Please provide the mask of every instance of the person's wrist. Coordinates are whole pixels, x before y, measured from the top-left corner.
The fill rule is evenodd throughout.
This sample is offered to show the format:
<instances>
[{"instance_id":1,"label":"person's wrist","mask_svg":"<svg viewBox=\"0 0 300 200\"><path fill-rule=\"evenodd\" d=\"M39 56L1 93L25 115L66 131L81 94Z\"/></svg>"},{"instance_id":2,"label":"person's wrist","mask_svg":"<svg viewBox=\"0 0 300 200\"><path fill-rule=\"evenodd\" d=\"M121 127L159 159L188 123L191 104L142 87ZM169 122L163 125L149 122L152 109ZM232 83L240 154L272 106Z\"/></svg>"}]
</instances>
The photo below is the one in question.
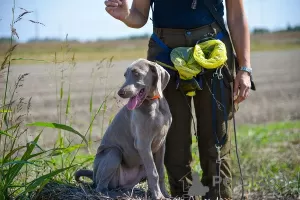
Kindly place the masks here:
<instances>
[{"instance_id":1,"label":"person's wrist","mask_svg":"<svg viewBox=\"0 0 300 200\"><path fill-rule=\"evenodd\" d=\"M250 75L248 76L252 76L252 71L253 71L251 67L249 66L241 66L239 69L239 71L246 72Z\"/></svg>"}]
</instances>

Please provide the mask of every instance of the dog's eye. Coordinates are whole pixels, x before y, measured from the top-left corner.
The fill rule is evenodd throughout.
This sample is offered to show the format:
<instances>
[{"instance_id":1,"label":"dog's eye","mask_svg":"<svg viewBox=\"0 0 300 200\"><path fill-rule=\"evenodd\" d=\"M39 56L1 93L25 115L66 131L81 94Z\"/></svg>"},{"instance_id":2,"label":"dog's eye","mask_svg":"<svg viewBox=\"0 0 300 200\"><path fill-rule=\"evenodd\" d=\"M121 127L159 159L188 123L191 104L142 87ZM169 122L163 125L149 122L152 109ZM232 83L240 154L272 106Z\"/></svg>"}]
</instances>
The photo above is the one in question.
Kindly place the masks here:
<instances>
[{"instance_id":1,"label":"dog's eye","mask_svg":"<svg viewBox=\"0 0 300 200\"><path fill-rule=\"evenodd\" d=\"M140 75L141 74L137 71L136 70L132 70L132 74L136 77L139 77Z\"/></svg>"}]
</instances>

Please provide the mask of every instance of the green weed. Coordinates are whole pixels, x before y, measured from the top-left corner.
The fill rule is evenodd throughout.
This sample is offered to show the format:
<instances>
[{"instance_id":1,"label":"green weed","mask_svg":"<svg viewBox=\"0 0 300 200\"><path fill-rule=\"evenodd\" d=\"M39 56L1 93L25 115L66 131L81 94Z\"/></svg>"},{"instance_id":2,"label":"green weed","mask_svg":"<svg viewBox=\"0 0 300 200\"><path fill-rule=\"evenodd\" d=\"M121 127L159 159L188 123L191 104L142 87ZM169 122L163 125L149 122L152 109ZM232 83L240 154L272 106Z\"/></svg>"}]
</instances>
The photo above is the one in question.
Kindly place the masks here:
<instances>
[{"instance_id":1,"label":"green weed","mask_svg":"<svg viewBox=\"0 0 300 200\"><path fill-rule=\"evenodd\" d=\"M22 16L32 13L21 7L21 14L14 21L15 7L15 2L14 0L13 17L11 27L11 36L10 45L1 64L0 73L0 78L5 78L3 96L1 93L0 110L0 195L0 200L5 199L30 199L33 193L37 193L42 190L44 186L52 180L60 180L63 182L73 182L73 178L74 170L85 166L91 163L94 156L90 153L91 137L87 140L87 135L90 131L96 118L100 114L105 113L107 99L111 92L107 91L102 104L93 112L93 102L90 103L91 109L91 121L84 135L72 127L71 112L71 106L72 102L71 93L71 84L72 74L76 64L75 59L75 53L72 54L66 36L66 42L61 46L61 51L55 54L53 63L55 66L55 72L57 112L57 121L53 122L43 122L43 121L26 124L26 120L29 116L31 105L31 98L27 99L22 98L15 95L22 87L23 82L28 74L21 74L18 78L13 87L9 87L10 79L10 69L12 60L12 56L18 45L13 42L13 38L18 36L17 31L14 27L15 23L22 21ZM50 128L57 132L57 140L53 147L48 147L40 146L39 143L45 128ZM67 91L65 91L65 71L69 72L68 87ZM39 132L33 132L29 131L29 127L41 127ZM80 157L80 150L87 150L89 154ZM73 144L72 139L77 137L82 140L77 144ZM63 60L57 61L56 55L62 55ZM29 57L30 61L48 62L44 60L36 60ZM27 139L34 135L33 140ZM18 58L21 60L27 60L27 58ZM66 96L68 101L63 101ZM29 20L34 23L42 23ZM110 58L109 63L113 62ZM60 70L60 76L57 74Z\"/></svg>"}]
</instances>

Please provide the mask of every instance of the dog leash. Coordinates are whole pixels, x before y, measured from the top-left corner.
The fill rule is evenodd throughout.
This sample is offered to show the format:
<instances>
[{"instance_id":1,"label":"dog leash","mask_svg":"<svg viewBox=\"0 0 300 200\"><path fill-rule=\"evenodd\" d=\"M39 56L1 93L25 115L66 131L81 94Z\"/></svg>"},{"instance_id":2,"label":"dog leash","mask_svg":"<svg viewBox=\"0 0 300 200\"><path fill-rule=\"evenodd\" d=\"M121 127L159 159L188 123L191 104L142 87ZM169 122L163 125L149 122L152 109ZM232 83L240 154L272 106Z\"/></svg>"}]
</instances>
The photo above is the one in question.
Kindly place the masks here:
<instances>
[{"instance_id":1,"label":"dog leash","mask_svg":"<svg viewBox=\"0 0 300 200\"><path fill-rule=\"evenodd\" d=\"M221 72L220 68L218 73L218 69L213 75L212 82L212 89L213 109L213 128L216 139L217 159L216 161L217 165L217 173L220 178L220 174L221 162L222 162L220 154L221 152L220 150L226 139L228 127L227 118L227 114L225 105L224 92L224 87L223 76ZM233 122L234 133L235 143L235 150L237 158L238 165L241 178L241 182L242 192L241 200L245 199L244 198L244 182L243 177L238 150L237 134L236 129L236 125L234 107L233 93L233 89L232 84L230 84L231 90L232 101L231 102L233 118L232 120ZM216 106L217 104L219 109L223 108L223 117L225 122L226 134L223 136L222 141L219 141L216 134L216 123L214 122L216 119L215 115L216 113ZM215 81L219 80L221 93L221 105L217 100L215 95L216 87ZM218 185L219 186L218 190L219 194L219 198L221 198L220 194L220 181ZM209 88L208 85L207 83L207 87Z\"/></svg>"},{"instance_id":2,"label":"dog leash","mask_svg":"<svg viewBox=\"0 0 300 200\"><path fill-rule=\"evenodd\" d=\"M226 108L224 103L223 90L223 76L221 73L221 69L223 68L217 68L211 80L212 96L212 126L213 134L215 138L215 147L217 152L216 167L217 176L218 176L220 180L221 176L221 166L222 162L221 155L221 149L226 142L227 130L227 121ZM224 121L226 125L225 134L221 139L221 140L218 139L217 132L217 121L216 117L217 113L217 105L219 110L223 111ZM216 91L217 83L219 82L220 83L221 97L221 104L216 101L217 96ZM221 198L221 188L220 183L222 181L218 181L218 198L222 199ZM220 73L218 71L219 69Z\"/></svg>"},{"instance_id":3,"label":"dog leash","mask_svg":"<svg viewBox=\"0 0 300 200\"><path fill-rule=\"evenodd\" d=\"M233 88L231 83L231 92L232 100L231 102L232 106L233 120L232 118L234 131L235 145L235 151L237 158L238 166L241 179L242 194L241 199L242 200L244 199L244 182L243 177L238 149L237 135L234 109L233 92ZM221 144L225 143L226 134L225 133L225 137L223 137L221 141L217 142L215 146L217 150L217 160L216 158L218 176L220 176L221 160L221 153L220 148L221 150ZM191 115L193 124L194 132L194 134L196 138L197 144L198 142L198 137L194 117L191 111L191 106L186 96L180 87L178 87L178 89L181 93L185 99ZM212 95L213 101L215 105L220 105L220 103L215 97L208 84L204 76L204 80L209 90ZM221 93L223 93L224 87L223 79L221 82L220 80ZM215 74L215 77L223 78L221 72L222 71L219 71L219 75ZM227 116L227 112L223 112L223 117L227 119ZM226 132L227 134L228 125L227 120L225 124L226 128ZM220 182L218 190L219 194L220 194ZM224 97L221 97L223 102L226 101L223 99ZM225 94L221 94L221 96L222 96ZM217 107L220 108L220 106Z\"/></svg>"}]
</instances>

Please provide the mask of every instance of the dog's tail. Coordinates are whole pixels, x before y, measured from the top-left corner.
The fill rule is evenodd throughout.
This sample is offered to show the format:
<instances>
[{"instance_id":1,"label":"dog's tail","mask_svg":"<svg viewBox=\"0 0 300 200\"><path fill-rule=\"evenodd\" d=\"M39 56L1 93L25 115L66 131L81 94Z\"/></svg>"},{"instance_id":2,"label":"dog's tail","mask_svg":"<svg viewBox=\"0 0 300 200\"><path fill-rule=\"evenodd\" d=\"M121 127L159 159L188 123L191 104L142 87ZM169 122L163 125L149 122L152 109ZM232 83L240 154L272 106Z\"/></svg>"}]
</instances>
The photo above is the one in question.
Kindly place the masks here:
<instances>
[{"instance_id":1,"label":"dog's tail","mask_svg":"<svg viewBox=\"0 0 300 200\"><path fill-rule=\"evenodd\" d=\"M75 180L78 182L82 182L80 179L81 176L87 177L91 179L92 181L93 179L93 171L89 170L81 169L77 171L76 171L74 175L75 176Z\"/></svg>"}]
</instances>

